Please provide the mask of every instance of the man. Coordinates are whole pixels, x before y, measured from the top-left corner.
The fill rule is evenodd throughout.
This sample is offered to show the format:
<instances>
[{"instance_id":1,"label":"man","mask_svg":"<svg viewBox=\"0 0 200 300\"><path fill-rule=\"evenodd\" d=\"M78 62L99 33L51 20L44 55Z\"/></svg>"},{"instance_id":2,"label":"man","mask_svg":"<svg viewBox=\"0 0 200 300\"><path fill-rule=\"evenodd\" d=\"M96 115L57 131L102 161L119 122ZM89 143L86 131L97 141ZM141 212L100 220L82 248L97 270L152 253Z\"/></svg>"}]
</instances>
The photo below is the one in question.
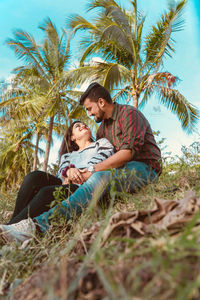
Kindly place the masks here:
<instances>
[{"instance_id":1,"label":"man","mask_svg":"<svg viewBox=\"0 0 200 300\"><path fill-rule=\"evenodd\" d=\"M115 181L117 190L122 191L124 190L132 192L157 179L161 172L161 154L153 135L149 123L142 113L132 106L113 103L109 92L102 86L94 81L82 95L79 103L84 106L90 116L94 116L96 122L101 124L97 133L97 139L104 137L108 139L113 145L115 149L115 154L107 158L103 161L95 164L87 169L79 170L76 174L76 178L68 176L70 181L72 180L82 184L68 199L64 200L59 208L59 212L66 216L67 220L71 218L74 214L80 214L85 206L86 208L93 198L97 200L101 198L108 189L108 182L110 181L111 173L114 173L112 179ZM12 227L10 231L9 239L11 239L23 241L31 237L31 232L34 232L36 226L40 231L44 232L48 230L51 217L54 212L59 207L55 207L35 218L34 221L30 220L23 220L17 224L7 225ZM109 170L114 168L115 172ZM126 176L121 176L122 172ZM4 230L8 231L7 226Z\"/></svg>"},{"instance_id":2,"label":"man","mask_svg":"<svg viewBox=\"0 0 200 300\"><path fill-rule=\"evenodd\" d=\"M95 82L90 85L81 97L80 104L84 106L90 116L94 116L96 122L101 124L97 133L97 139L104 137L108 139L112 143L115 148L116 153L114 155L100 163L94 165L92 172L97 172L112 168L118 168L124 166L129 162L134 170L139 171L144 168L144 164L149 173L154 172L159 176L161 172L161 154L153 135L149 123L141 112L132 106L113 103L109 92L101 85Z\"/></svg>"}]
</instances>

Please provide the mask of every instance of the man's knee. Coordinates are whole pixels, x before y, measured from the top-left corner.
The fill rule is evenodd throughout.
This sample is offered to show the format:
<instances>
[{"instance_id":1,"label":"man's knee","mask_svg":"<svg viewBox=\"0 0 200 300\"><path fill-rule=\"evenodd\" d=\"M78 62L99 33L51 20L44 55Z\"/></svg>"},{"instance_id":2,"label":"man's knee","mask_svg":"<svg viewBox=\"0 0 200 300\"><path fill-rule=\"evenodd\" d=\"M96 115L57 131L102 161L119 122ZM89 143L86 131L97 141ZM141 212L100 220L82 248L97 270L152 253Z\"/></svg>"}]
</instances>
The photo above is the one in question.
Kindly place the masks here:
<instances>
[{"instance_id":1,"label":"man's knee","mask_svg":"<svg viewBox=\"0 0 200 300\"><path fill-rule=\"evenodd\" d=\"M110 179L110 171L101 171L93 173L87 181L89 183L93 183L102 182L100 181L104 182L108 182Z\"/></svg>"}]
</instances>

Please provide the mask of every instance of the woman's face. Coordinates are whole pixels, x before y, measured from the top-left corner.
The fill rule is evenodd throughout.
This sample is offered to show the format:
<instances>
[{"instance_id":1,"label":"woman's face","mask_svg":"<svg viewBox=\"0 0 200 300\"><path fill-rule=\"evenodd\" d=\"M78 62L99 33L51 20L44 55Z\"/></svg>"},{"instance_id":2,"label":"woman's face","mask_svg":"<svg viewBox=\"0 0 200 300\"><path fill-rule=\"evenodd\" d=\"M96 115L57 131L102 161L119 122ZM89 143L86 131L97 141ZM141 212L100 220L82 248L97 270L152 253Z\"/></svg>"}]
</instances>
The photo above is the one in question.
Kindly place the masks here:
<instances>
[{"instance_id":1,"label":"woman's face","mask_svg":"<svg viewBox=\"0 0 200 300\"><path fill-rule=\"evenodd\" d=\"M73 142L74 141L83 139L90 140L91 138L91 132L88 126L85 124L81 122L78 122L73 125L72 134L71 138Z\"/></svg>"}]
</instances>

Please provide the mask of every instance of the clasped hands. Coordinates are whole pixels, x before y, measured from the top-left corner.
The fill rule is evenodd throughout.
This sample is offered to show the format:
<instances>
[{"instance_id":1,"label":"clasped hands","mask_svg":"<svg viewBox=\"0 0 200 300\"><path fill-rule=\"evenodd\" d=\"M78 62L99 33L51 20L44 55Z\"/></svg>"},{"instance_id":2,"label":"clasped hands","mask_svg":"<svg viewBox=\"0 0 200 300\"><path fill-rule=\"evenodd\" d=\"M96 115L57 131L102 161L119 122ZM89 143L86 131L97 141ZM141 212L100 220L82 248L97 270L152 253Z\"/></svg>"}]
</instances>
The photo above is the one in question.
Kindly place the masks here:
<instances>
[{"instance_id":1,"label":"clasped hands","mask_svg":"<svg viewBox=\"0 0 200 300\"><path fill-rule=\"evenodd\" d=\"M92 173L87 170L87 168L80 170L82 169L74 168L69 168L66 173L67 177L62 177L64 178L63 185L68 183L71 182L74 184L81 184L81 185L86 181L87 181L92 174Z\"/></svg>"}]
</instances>

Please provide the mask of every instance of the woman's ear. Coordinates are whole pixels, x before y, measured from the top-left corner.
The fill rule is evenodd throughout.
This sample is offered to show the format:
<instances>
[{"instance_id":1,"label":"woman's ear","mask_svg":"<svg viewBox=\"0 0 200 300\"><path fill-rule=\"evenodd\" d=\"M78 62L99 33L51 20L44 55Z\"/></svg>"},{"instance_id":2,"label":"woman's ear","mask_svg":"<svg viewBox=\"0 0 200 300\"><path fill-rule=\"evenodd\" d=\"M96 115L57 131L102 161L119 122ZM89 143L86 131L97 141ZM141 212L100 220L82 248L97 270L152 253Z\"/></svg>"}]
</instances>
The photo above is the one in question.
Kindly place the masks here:
<instances>
[{"instance_id":1,"label":"woman's ear","mask_svg":"<svg viewBox=\"0 0 200 300\"><path fill-rule=\"evenodd\" d=\"M75 141L75 139L73 135L71 137L71 141Z\"/></svg>"}]
</instances>

